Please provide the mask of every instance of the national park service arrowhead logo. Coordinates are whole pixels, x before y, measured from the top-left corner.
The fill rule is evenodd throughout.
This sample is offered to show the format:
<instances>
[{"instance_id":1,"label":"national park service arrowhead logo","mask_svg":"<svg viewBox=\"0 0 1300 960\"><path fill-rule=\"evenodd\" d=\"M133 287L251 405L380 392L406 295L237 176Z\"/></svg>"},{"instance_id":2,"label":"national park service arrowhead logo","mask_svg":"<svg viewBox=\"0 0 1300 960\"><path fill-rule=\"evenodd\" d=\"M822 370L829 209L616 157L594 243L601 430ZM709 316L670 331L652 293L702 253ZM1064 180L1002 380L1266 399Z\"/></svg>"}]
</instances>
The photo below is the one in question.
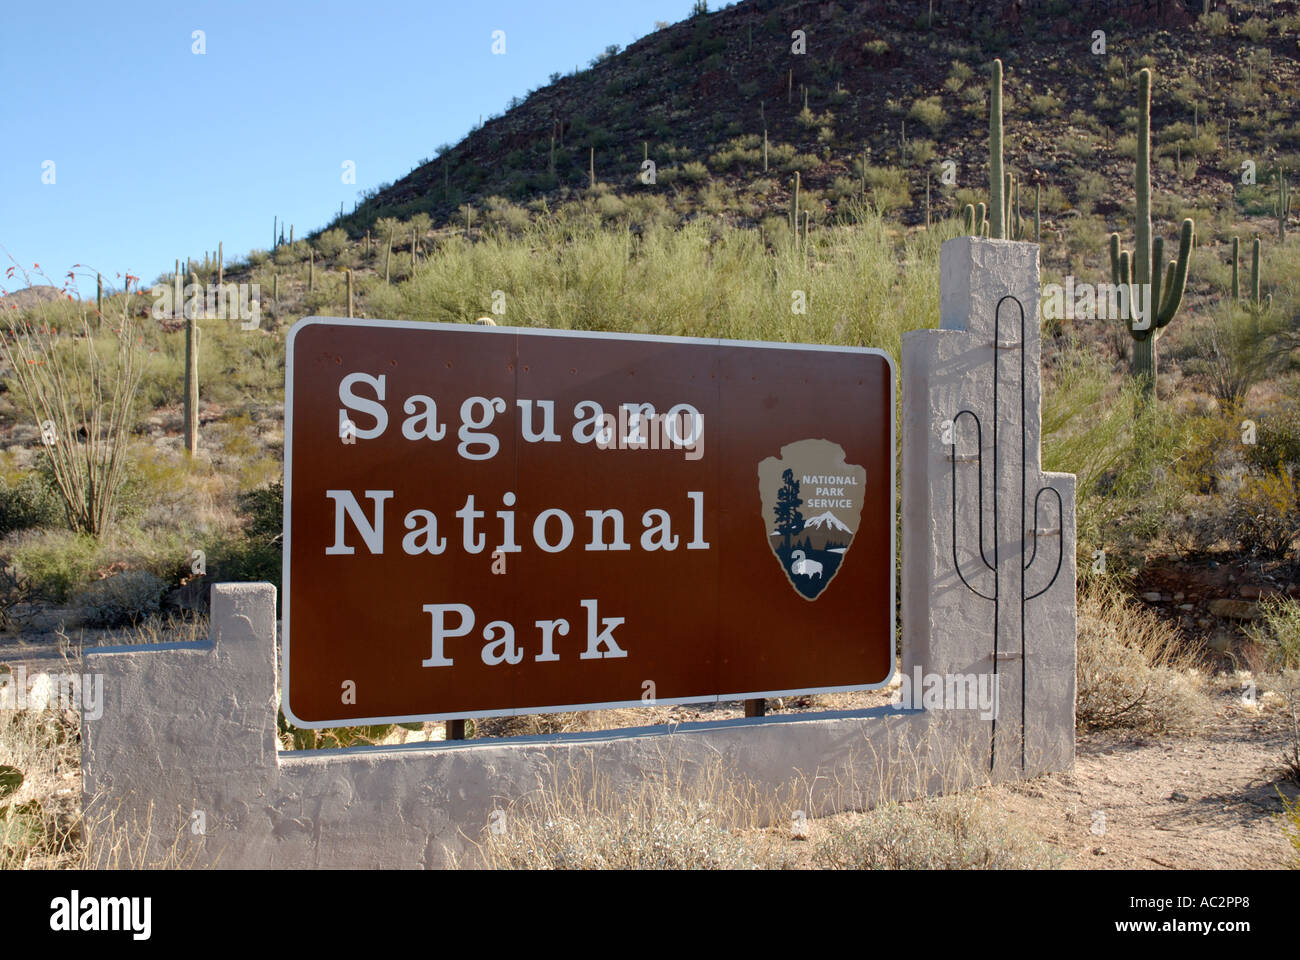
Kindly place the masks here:
<instances>
[{"instance_id":1,"label":"national park service arrowhead logo","mask_svg":"<svg viewBox=\"0 0 1300 960\"><path fill-rule=\"evenodd\" d=\"M824 439L805 439L781 447L781 457L768 457L758 465L759 492L768 544L794 589L803 597L813 601L825 590L843 562L859 524L865 494L866 470L861 466L847 464L843 447Z\"/></svg>"}]
</instances>

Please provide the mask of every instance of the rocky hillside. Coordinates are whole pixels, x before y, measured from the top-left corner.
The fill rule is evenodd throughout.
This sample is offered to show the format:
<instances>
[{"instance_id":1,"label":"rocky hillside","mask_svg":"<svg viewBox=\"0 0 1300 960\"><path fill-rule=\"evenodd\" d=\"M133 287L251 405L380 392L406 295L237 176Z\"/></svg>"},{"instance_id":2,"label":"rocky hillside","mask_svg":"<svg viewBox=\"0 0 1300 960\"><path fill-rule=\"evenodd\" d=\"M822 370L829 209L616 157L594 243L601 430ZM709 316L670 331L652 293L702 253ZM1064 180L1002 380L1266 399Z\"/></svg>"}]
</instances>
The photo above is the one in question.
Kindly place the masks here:
<instances>
[{"instance_id":1,"label":"rocky hillside","mask_svg":"<svg viewBox=\"0 0 1300 960\"><path fill-rule=\"evenodd\" d=\"M815 220L833 216L839 204L861 195L910 225L926 221L926 177L930 177L931 216L948 215L986 190L986 66L996 56L1006 63L1008 161L1027 188L1022 203L1031 212L1034 187L1042 187L1044 214L1110 217L1131 204L1134 104L1137 70L1149 65L1156 74L1153 109L1156 194L1172 198L1162 217L1216 209L1236 198L1245 213L1267 213L1266 187L1275 166L1300 167L1300 112L1292 96L1300 86L1300 3L1212 2L1209 15L1192 16L1202 2L996 2L787 2L749 0L663 28L531 93L396 183L380 188L335 224L358 238L380 217L429 213L438 224L505 203L560 205L595 181L615 193L657 192L680 212L713 207L743 223L785 213L796 170ZM1260 187L1240 183L1244 160L1255 162ZM641 182L645 159L655 162L655 184ZM732 190L745 202L728 203Z\"/></svg>"}]
</instances>

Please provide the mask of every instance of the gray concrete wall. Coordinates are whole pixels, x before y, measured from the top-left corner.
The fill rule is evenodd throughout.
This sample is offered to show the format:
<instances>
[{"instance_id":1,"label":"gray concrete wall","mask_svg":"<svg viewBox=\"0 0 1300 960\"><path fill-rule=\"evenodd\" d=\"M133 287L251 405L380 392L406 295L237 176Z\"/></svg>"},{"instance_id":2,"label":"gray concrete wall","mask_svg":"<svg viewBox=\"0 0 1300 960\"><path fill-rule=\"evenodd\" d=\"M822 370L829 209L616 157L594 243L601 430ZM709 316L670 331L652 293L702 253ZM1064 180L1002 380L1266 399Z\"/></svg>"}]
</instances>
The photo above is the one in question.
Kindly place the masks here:
<instances>
[{"instance_id":1,"label":"gray concrete wall","mask_svg":"<svg viewBox=\"0 0 1300 960\"><path fill-rule=\"evenodd\" d=\"M873 710L799 717L773 717L484 742L471 741L335 751L282 752L276 738L275 590L267 584L220 584L212 589L211 639L206 643L93 649L85 653L84 670L104 675L104 715L83 723L84 784L89 817L149 828L145 860L177 852L193 863L238 867L440 867L469 852L494 813L568 770L598 770L616 789L669 769L704 778L718 767L760 789L775 791L799 781L805 812L816 815L1068 767L1074 759L1074 478L1039 470L1039 355L1037 246L967 237L949 241L942 250L942 329L909 333L903 344L903 665L905 672L980 674L993 670L995 606L964 587L953 568L951 460L939 426L965 408L992 423L992 366L994 353L1026 358L1026 414L1021 418L1017 358L1014 384L1002 384L1000 405L997 543L1000 707L996 725L973 710ZM1030 569L1031 594L1047 582L1041 570L1061 552L1061 571L1048 591L1024 604L1024 659L1021 655L1020 572L1033 536L1020 537L1021 477L1031 494L1045 484L1060 493L1065 515L1042 513L1038 527L1040 557ZM958 557L963 569L974 569L978 506L975 461L958 463ZM1028 312L1025 344L994 350L991 307L1008 291L1020 298ZM975 448L960 427L958 455ZM986 526L993 530L991 493L985 493ZM984 449L991 492L991 434Z\"/></svg>"}]
</instances>

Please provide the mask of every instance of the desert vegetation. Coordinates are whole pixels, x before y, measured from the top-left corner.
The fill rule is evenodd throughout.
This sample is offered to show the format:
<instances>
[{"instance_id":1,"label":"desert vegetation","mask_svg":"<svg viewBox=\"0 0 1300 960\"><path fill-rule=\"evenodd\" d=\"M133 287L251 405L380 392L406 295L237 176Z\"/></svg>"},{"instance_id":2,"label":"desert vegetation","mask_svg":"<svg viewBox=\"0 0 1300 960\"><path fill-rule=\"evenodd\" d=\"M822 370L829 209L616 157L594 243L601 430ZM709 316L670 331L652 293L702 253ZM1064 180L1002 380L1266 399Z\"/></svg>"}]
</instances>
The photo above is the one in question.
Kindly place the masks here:
<instances>
[{"instance_id":1,"label":"desert vegetation","mask_svg":"<svg viewBox=\"0 0 1300 960\"><path fill-rule=\"evenodd\" d=\"M1287 96L1300 82L1293 44L1300 16L1204 15L1182 34L1112 31L1112 51L1079 64L1035 38L1075 15L1043 3L1017 28L979 18L968 28L902 17L867 23L849 5L832 5L832 28L849 40L778 75L753 48L788 41L794 14L773 3L752 2L665 28L550 84L319 230L296 236L277 222L270 249L198 257L154 279L100 277L94 303L15 260L8 283L42 295L2 299L0 422L0 664L31 649L192 638L205 630L206 586L223 580L280 580L285 334L298 317L320 315L537 327L883 347L897 358L903 332L938 324L940 245L966 232L1039 241L1044 283L1163 283L1149 331L1122 317L1044 316L1044 468L1078 475L1079 656L1077 712L1080 736L1187 738L1246 714L1280 738L1268 776L1300 786L1300 250L1287 170L1300 170L1300 120ZM475 864L502 867L1050 867L1062 859L1048 844L1010 823L980 792L817 822L810 837L791 835L792 797L758 797L718 778L704 795L678 788L668 772L629 796L595 780L543 790L507 814L523 828L480 838ZM0 866L79 866L88 826L78 820L77 718L0 712ZM471 736L561 732L700 715L679 707L471 722ZM281 723L286 750L440 738L440 723L305 732ZM189 283L255 289L256 323L177 303L160 312L156 290ZM779 711L862 704L824 696L775 704ZM1286 787L1281 826L1300 845L1294 787ZM119 862L134 866L130 837L122 836ZM731 63L738 88L716 78ZM879 74L869 93L854 79Z\"/></svg>"}]
</instances>

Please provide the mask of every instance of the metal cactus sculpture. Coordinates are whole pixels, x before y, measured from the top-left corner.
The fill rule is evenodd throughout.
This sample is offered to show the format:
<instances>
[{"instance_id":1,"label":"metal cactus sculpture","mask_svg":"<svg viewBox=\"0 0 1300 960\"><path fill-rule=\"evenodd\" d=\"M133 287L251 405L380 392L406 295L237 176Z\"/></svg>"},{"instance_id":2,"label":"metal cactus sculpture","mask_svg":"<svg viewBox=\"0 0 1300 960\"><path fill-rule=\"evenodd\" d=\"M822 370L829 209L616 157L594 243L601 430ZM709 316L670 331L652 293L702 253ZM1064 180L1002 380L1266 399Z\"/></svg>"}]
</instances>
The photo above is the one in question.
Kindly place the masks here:
<instances>
[{"instance_id":1,"label":"metal cactus sculpture","mask_svg":"<svg viewBox=\"0 0 1300 960\"><path fill-rule=\"evenodd\" d=\"M1151 152L1150 115L1152 74L1149 68L1143 68L1138 75L1139 106L1136 175L1136 242L1134 251L1122 251L1118 232L1110 236L1110 251L1112 283L1129 288L1129 308L1125 318L1134 346L1131 368L1134 376L1145 378L1144 393L1149 396L1153 393L1157 370L1156 340L1181 307L1186 284L1188 264L1194 241L1194 222L1189 218L1182 222L1177 257L1164 266L1164 240L1160 237L1152 238L1150 156Z\"/></svg>"},{"instance_id":2,"label":"metal cactus sculpture","mask_svg":"<svg viewBox=\"0 0 1300 960\"><path fill-rule=\"evenodd\" d=\"M1067 554L1063 534L1066 505L1059 490L1048 483L1035 487L1038 472L1028 445L1033 411L1027 385L1027 353L1030 349L1025 307L1016 296L1008 294L999 299L994 309L991 384L991 444L985 445L985 423L971 406L964 407L951 418L950 451L952 494L952 563L961 584L976 597L994 603L992 664L995 677L1002 662L1019 659L1022 669L1029 649L1025 624L1027 603L1044 595L1057 582ZM968 551L976 558L970 578L963 570L959 552L959 526L969 524L959 513L958 464L974 466L972 482L978 486L975 544ZM1000 437L999 398L1003 393L1004 368L1010 368L1012 388L1019 382L1019 412L1011 415L1019 425L1019 440ZM1002 504L999 494L1007 489L1002 471L1018 477L1019 503ZM1018 519L1018 544L1007 544L1003 539L1006 527L1000 516L1008 508ZM1018 318L1019 340L1006 340L1002 334L1004 307L1010 318ZM1027 767L1023 688L1019 736L1021 769ZM1013 565L1020 573L1010 578L1002 560L1006 549L1016 546L1021 550ZM1003 605L1019 614L1011 617L1019 636L1004 637ZM974 435L974 453L958 453L958 434ZM989 769L994 767L996 757L997 719L993 719ZM1045 509L1044 497L1054 501L1055 526L1045 526L1042 521L1053 514ZM1031 573L1041 583L1035 588L1028 583ZM983 589L971 580L981 575L985 582ZM1016 359L1005 363L999 358L1010 354ZM1040 540L1048 544L1040 553Z\"/></svg>"}]
</instances>

